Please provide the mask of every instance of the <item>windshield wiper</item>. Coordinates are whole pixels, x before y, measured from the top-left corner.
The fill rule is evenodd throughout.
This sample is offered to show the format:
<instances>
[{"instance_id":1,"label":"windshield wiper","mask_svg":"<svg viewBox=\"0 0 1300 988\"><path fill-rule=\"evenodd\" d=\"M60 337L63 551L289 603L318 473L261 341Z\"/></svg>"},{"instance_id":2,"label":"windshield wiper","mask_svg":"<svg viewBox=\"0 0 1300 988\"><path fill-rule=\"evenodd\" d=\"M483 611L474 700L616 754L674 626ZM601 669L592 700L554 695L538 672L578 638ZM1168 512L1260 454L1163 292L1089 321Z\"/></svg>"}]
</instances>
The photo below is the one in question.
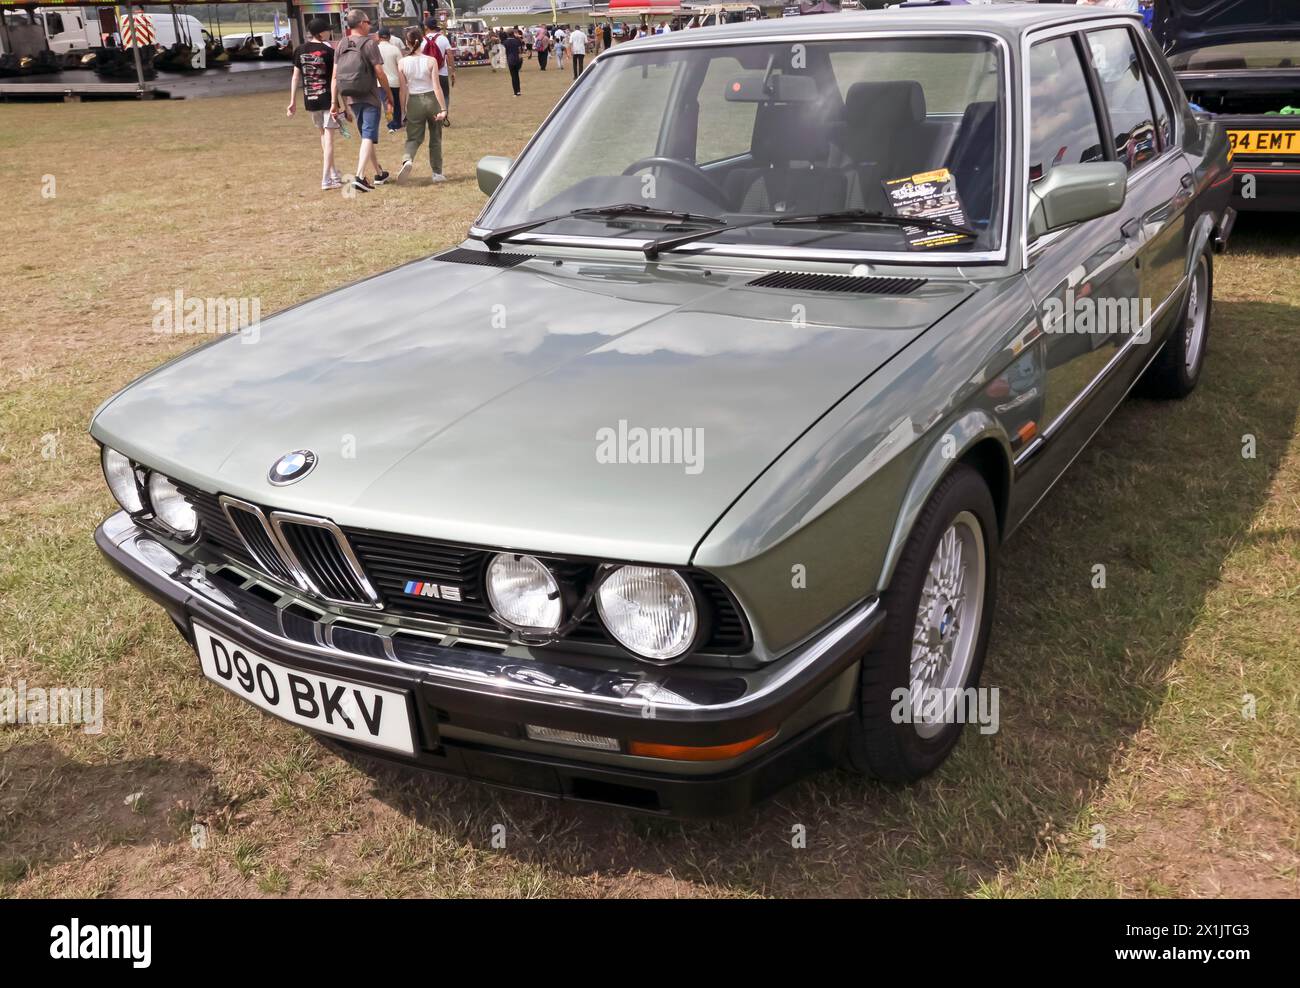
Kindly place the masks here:
<instances>
[{"instance_id":1,"label":"windshield wiper","mask_svg":"<svg viewBox=\"0 0 1300 988\"><path fill-rule=\"evenodd\" d=\"M669 236L650 241L643 249L646 257L651 260L661 252L704 238L735 230L764 225L794 225L875 224L899 226L921 226L974 238L978 236L977 232L965 227L926 217L911 217L859 209L832 212L772 217L732 224L721 224L714 228Z\"/></svg>"},{"instance_id":2,"label":"windshield wiper","mask_svg":"<svg viewBox=\"0 0 1300 988\"><path fill-rule=\"evenodd\" d=\"M789 218L779 218L774 221L774 225L815 224L853 224L857 223L902 226L920 226L975 238L979 236L977 232L965 227L934 218L919 216L906 216L859 209L845 210L814 215Z\"/></svg>"},{"instance_id":3,"label":"windshield wiper","mask_svg":"<svg viewBox=\"0 0 1300 988\"><path fill-rule=\"evenodd\" d=\"M588 217L612 217L633 215L644 218L680 222L691 222L703 224L724 224L724 220L715 216L658 208L636 203L623 203L601 206L580 208L564 213L531 220L498 228L483 238L483 243L491 249L496 250L502 242L516 235L562 219Z\"/></svg>"}]
</instances>

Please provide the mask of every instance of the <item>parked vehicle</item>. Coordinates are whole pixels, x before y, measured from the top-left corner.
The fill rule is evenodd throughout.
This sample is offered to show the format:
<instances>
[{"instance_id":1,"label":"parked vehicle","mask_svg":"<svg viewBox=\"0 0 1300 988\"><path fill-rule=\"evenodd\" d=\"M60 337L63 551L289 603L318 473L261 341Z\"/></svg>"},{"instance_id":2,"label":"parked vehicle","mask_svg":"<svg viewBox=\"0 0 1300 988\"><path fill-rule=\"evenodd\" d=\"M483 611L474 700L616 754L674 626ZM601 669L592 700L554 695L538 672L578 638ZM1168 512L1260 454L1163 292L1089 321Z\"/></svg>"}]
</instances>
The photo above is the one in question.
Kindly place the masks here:
<instances>
[{"instance_id":1,"label":"parked vehicle","mask_svg":"<svg viewBox=\"0 0 1300 988\"><path fill-rule=\"evenodd\" d=\"M92 419L108 483L121 507L95 534L110 563L165 607L213 683L348 750L508 787L674 815L735 812L811 769L840 763L887 780L912 781L937 768L960 738L963 705L978 685L994 611L998 552L1133 387L1163 399L1189 395L1205 367L1215 255L1232 229L1227 135L1216 121L1194 115L1139 19L1104 9L1026 5L902 11L716 26L703 45L687 31L629 42L598 56L517 159L483 158L478 181L491 198L462 245L307 302L162 366L108 400ZM609 121L638 121L610 140Z\"/></svg>"},{"instance_id":2,"label":"parked vehicle","mask_svg":"<svg viewBox=\"0 0 1300 988\"><path fill-rule=\"evenodd\" d=\"M1193 103L1216 116L1227 129L1234 154L1234 206L1239 210L1300 211L1300 10L1295 5L1265 0L1237 0L1229 5L1214 0L1157 0L1155 30L1186 94Z\"/></svg>"}]
</instances>

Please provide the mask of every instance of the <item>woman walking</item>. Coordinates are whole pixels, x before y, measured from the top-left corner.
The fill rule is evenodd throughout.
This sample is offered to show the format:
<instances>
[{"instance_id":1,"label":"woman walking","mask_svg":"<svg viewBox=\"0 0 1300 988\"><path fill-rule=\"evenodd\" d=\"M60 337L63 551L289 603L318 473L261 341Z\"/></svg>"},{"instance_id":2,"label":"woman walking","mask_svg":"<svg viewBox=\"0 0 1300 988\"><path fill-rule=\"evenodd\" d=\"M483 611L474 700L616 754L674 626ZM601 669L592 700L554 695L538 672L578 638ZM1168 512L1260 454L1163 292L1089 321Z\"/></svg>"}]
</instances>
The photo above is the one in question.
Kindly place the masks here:
<instances>
[{"instance_id":1,"label":"woman walking","mask_svg":"<svg viewBox=\"0 0 1300 988\"><path fill-rule=\"evenodd\" d=\"M439 80L439 64L437 58L420 53L425 38L418 27L410 27L404 34L409 53L398 61L398 73L402 103L402 115L406 122L406 137L403 162L397 176L398 183L405 181L413 168L413 159L425 137L427 126L429 147L428 154L434 183L446 181L443 172L442 139L443 123L446 117L446 106Z\"/></svg>"}]
</instances>

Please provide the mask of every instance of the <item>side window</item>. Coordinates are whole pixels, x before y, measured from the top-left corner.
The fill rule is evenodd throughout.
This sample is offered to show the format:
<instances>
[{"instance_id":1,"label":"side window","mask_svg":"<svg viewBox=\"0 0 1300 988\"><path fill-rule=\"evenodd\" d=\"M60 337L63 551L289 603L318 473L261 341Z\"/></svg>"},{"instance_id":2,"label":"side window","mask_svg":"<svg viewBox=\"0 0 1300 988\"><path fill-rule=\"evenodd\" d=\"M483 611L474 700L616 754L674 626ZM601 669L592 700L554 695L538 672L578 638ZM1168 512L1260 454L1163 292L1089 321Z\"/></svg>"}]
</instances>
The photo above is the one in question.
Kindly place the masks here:
<instances>
[{"instance_id":1,"label":"side window","mask_svg":"<svg viewBox=\"0 0 1300 988\"><path fill-rule=\"evenodd\" d=\"M62 17L59 13L50 12L45 14L47 33L51 36L62 34L65 30Z\"/></svg>"},{"instance_id":2,"label":"side window","mask_svg":"<svg viewBox=\"0 0 1300 988\"><path fill-rule=\"evenodd\" d=\"M1029 181L1037 181L1044 177L1057 165L1103 160L1105 156L1095 108L1090 93L1084 68L1072 38L1064 37L1034 44L1030 52L1030 130Z\"/></svg>"},{"instance_id":3,"label":"side window","mask_svg":"<svg viewBox=\"0 0 1300 988\"><path fill-rule=\"evenodd\" d=\"M737 58L720 56L710 60L698 94L699 108L695 159L697 163L704 164L750 152L758 103L750 102L726 101L725 88L730 81L746 72Z\"/></svg>"},{"instance_id":4,"label":"side window","mask_svg":"<svg viewBox=\"0 0 1300 988\"><path fill-rule=\"evenodd\" d=\"M1174 141L1174 110L1153 63L1150 51L1144 49L1142 62L1155 112L1155 123L1162 150L1171 146Z\"/></svg>"},{"instance_id":5,"label":"side window","mask_svg":"<svg viewBox=\"0 0 1300 988\"><path fill-rule=\"evenodd\" d=\"M1151 104L1140 60L1130 33L1125 27L1091 31L1087 36L1092 62L1098 76L1110 118L1117 160L1122 161L1132 170L1159 154Z\"/></svg>"}]
</instances>

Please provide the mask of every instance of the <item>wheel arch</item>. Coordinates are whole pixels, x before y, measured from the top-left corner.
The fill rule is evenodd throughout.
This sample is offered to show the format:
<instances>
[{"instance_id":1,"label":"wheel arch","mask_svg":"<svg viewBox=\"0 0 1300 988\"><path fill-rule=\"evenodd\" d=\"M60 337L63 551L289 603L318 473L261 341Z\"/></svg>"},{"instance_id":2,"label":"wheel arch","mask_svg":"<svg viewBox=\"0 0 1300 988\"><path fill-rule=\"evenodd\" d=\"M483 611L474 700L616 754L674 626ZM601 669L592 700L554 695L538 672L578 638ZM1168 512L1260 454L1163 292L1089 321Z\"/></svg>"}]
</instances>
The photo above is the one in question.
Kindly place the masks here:
<instances>
[{"instance_id":1,"label":"wheel arch","mask_svg":"<svg viewBox=\"0 0 1300 988\"><path fill-rule=\"evenodd\" d=\"M946 428L935 432L930 446L920 461L904 497L878 580L878 592L888 587L900 557L922 508L934 490L956 465L965 464L976 470L986 482L994 502L1000 532L1005 531L1011 490L1013 457L1006 433L992 415L982 410L973 410L960 417Z\"/></svg>"},{"instance_id":2,"label":"wheel arch","mask_svg":"<svg viewBox=\"0 0 1300 988\"><path fill-rule=\"evenodd\" d=\"M1193 270L1196 260L1209 242L1217 227L1218 221L1214 213L1209 210L1201 214L1195 222L1191 235L1188 239L1188 250L1185 260L1185 275L1189 276Z\"/></svg>"}]
</instances>

